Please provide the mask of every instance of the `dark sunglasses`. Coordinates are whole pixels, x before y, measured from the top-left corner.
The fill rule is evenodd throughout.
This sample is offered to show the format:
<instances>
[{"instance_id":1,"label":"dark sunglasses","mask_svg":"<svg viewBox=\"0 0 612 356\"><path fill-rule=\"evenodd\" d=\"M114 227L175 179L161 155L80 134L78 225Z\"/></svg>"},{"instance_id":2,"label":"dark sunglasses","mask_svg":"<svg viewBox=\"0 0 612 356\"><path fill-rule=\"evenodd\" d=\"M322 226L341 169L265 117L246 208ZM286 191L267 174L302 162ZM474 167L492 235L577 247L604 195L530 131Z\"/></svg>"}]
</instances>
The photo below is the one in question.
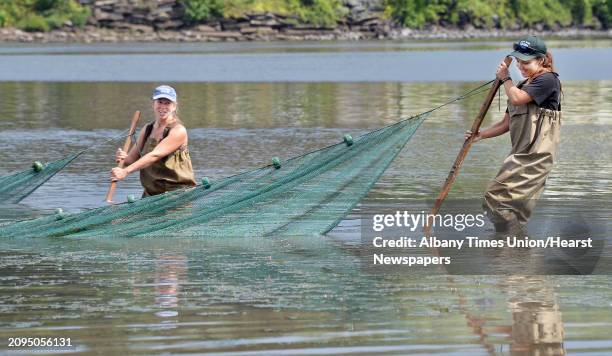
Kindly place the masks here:
<instances>
[{"instance_id":1,"label":"dark sunglasses","mask_svg":"<svg viewBox=\"0 0 612 356\"><path fill-rule=\"evenodd\" d=\"M527 55L546 54L544 53L543 53L539 50L531 47L525 43L523 42L513 43L513 49L523 54Z\"/></svg>"}]
</instances>

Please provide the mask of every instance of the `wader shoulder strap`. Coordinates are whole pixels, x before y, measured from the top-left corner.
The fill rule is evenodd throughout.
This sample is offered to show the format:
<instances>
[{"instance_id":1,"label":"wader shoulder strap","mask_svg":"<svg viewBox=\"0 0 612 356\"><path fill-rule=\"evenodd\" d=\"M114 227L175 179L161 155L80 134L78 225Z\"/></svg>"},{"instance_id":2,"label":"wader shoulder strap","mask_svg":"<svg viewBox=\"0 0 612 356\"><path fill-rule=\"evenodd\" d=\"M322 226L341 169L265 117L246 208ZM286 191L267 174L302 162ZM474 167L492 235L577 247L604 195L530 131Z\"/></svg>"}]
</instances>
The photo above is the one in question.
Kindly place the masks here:
<instances>
[{"instance_id":1,"label":"wader shoulder strap","mask_svg":"<svg viewBox=\"0 0 612 356\"><path fill-rule=\"evenodd\" d=\"M139 152L142 152L143 147L144 149L144 144L146 143L150 136L152 132L154 124L154 122L150 122L152 123L147 124L144 129L145 130L143 139L142 143L142 147L139 147ZM169 134L171 128L166 127L162 135L162 139L165 139Z\"/></svg>"},{"instance_id":2,"label":"wader shoulder strap","mask_svg":"<svg viewBox=\"0 0 612 356\"><path fill-rule=\"evenodd\" d=\"M147 141L150 136L153 129L154 122L150 122L152 123L147 124L144 129L144 134L141 146L140 146L138 151L141 156L142 156L142 151Z\"/></svg>"}]
</instances>

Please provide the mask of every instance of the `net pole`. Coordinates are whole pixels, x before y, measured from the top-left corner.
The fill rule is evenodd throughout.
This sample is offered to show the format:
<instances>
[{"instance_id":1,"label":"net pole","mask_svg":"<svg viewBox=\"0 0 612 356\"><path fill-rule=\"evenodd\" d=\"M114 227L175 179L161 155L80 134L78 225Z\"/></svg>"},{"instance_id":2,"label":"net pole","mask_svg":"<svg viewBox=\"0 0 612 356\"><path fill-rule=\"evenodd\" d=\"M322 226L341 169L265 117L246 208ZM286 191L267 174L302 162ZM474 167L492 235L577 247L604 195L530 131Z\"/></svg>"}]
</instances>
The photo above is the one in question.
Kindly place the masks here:
<instances>
[{"instance_id":1,"label":"net pole","mask_svg":"<svg viewBox=\"0 0 612 356\"><path fill-rule=\"evenodd\" d=\"M140 111L135 111L131 123L131 125L123 146L123 151L129 153L130 143L131 145L131 139L136 129L136 127L140 119ZM112 203L113 195L117 185L117 181L113 181L110 186L105 198L106 203ZM122 160L118 163L118 167L123 168L124 166L124 161Z\"/></svg>"},{"instance_id":2,"label":"net pole","mask_svg":"<svg viewBox=\"0 0 612 356\"><path fill-rule=\"evenodd\" d=\"M468 153L473 143L476 134L479 130L482 123L498 90L502 84L501 80L497 78L490 89L472 125L471 129L472 135L465 140L461 149L458 154L454 163L437 198L430 215L434 215L438 213L441 207L443 202L449 193L451 188ZM429 235L430 229L429 219L427 219L423 231L426 236ZM512 61L512 57L508 56L503 60L508 67Z\"/></svg>"}]
</instances>

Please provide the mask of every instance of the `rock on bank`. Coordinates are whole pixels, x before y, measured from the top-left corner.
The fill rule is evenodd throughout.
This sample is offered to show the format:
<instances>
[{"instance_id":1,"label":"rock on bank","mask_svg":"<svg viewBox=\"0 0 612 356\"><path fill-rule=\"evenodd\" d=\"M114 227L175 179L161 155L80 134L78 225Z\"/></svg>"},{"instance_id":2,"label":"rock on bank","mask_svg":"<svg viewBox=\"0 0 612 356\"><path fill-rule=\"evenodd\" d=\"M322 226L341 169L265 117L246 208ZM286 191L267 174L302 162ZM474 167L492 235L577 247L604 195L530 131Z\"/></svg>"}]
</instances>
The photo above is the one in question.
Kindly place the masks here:
<instances>
[{"instance_id":1,"label":"rock on bank","mask_svg":"<svg viewBox=\"0 0 612 356\"><path fill-rule=\"evenodd\" d=\"M383 17L384 0L343 0L343 4L348 12L335 26L323 27L305 23L298 16L269 13L247 13L237 17L214 19L204 24L189 26L184 22L185 8L178 0L139 1L135 0L79 0L80 3L91 8L91 15L86 26L82 28L76 28L67 23L63 28L47 32L27 32L13 28L0 28L0 42L79 42L83 43L106 42L158 42L162 41L179 42L259 41L288 40L294 41L311 40L358 40L381 39L460 39L483 38L512 38L522 35L526 31L482 30L471 27L461 29L455 28L431 27L425 30L417 30L402 28ZM583 36L612 38L612 30L607 31L584 29L568 29L559 31L534 31L544 36L571 37L579 37Z\"/></svg>"}]
</instances>

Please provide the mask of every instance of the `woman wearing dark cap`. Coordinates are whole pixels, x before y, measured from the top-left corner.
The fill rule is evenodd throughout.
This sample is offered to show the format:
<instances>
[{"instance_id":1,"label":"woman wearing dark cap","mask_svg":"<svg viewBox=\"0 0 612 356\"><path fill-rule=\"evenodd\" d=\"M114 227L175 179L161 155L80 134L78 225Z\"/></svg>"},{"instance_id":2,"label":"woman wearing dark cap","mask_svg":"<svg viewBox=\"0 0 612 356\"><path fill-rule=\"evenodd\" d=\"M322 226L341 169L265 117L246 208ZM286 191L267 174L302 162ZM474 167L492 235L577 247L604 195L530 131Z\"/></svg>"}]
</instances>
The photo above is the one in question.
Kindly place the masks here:
<instances>
[{"instance_id":1,"label":"woman wearing dark cap","mask_svg":"<svg viewBox=\"0 0 612 356\"><path fill-rule=\"evenodd\" d=\"M514 51L509 55L516 58L518 68L525 79L515 86L509 75L507 66L503 61L497 68L496 77L501 80L508 99L508 108L503 119L490 127L477 133L474 141L499 136L509 131L512 145L511 153L504 161L500 171L487 188L483 205L490 219L495 225L496 231L506 231L519 228L527 223L536 202L544 190L546 181L557 158L557 148L560 140L561 108L560 102L561 84L554 68L552 55L543 41L535 36L527 36L514 44ZM469 130L465 136L473 135Z\"/></svg>"},{"instance_id":2,"label":"woman wearing dark cap","mask_svg":"<svg viewBox=\"0 0 612 356\"><path fill-rule=\"evenodd\" d=\"M114 167L111 172L111 179L115 181L124 179L129 174L136 171L140 171L140 181L144 188L143 197L160 194L165 192L196 185L195 178L188 149L188 138L186 129L176 114L178 106L176 90L168 85L163 85L156 88L153 93L152 100L153 111L155 116L155 121L147 124L139 134L136 145L127 153L119 148L116 154L117 163L122 159L126 168Z\"/></svg>"}]
</instances>

